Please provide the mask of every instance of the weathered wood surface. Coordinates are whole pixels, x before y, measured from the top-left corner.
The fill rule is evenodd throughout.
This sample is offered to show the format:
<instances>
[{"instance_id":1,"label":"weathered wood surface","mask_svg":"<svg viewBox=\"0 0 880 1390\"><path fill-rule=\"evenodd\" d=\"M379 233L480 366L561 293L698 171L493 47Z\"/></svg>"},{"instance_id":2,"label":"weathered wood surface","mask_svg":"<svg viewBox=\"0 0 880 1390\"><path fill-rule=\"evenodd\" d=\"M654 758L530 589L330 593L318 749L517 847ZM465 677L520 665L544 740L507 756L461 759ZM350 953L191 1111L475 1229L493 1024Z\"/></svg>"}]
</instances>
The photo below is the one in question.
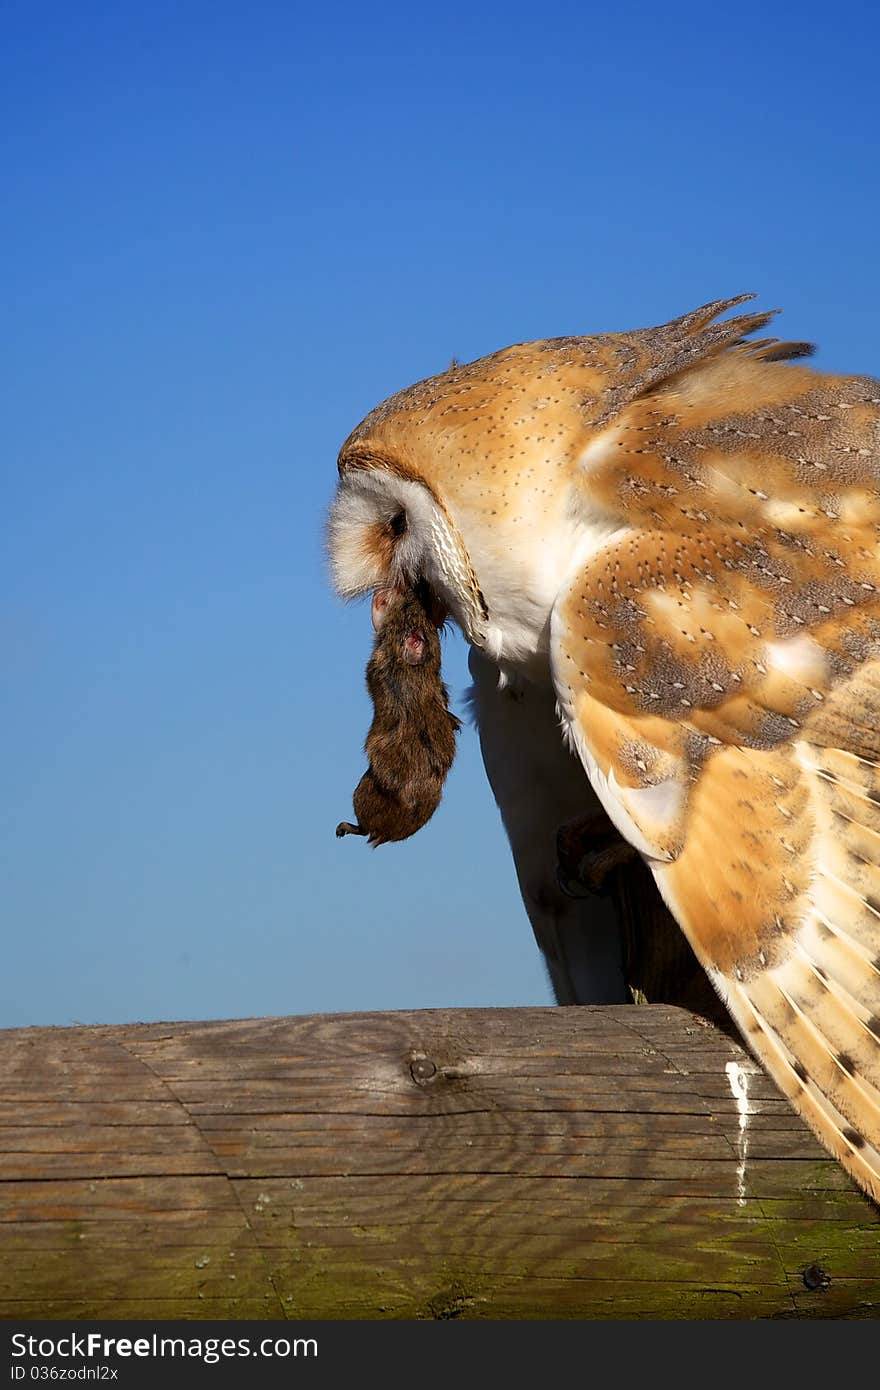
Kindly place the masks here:
<instances>
[{"instance_id":1,"label":"weathered wood surface","mask_svg":"<svg viewBox=\"0 0 880 1390\"><path fill-rule=\"evenodd\" d=\"M763 1074L731 1040L677 1007L640 1007L461 1010L323 1016L221 1023L19 1030L0 1034L0 1314L7 1318L448 1318L633 1318L874 1317L880 1310L880 1214L815 1142Z\"/></svg>"}]
</instances>

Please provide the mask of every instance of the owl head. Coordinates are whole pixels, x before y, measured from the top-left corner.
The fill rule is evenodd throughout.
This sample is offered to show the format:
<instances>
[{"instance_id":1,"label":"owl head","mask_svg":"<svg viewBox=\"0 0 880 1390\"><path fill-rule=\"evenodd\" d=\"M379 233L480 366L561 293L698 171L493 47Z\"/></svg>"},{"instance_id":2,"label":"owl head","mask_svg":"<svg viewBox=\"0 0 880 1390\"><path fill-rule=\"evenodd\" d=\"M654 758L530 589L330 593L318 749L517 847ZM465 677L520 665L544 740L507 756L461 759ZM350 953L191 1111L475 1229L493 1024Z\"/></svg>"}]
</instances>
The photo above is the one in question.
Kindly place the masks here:
<instances>
[{"instance_id":1,"label":"owl head","mask_svg":"<svg viewBox=\"0 0 880 1390\"><path fill-rule=\"evenodd\" d=\"M591 340L556 340L516 346L418 383L378 406L347 438L339 454L339 484L329 519L328 545L335 584L341 596L352 597L394 583L423 581L470 642L495 658L526 661L545 644L548 619L580 520L569 506L571 473L587 430L583 403L595 401L602 383L577 344Z\"/></svg>"},{"instance_id":2,"label":"owl head","mask_svg":"<svg viewBox=\"0 0 880 1390\"><path fill-rule=\"evenodd\" d=\"M592 495L588 484L590 451L628 401L694 360L736 343L769 317L753 314L714 324L717 315L741 299L713 303L658 328L591 337L557 338L516 345L419 382L377 406L351 433L338 455L339 483L328 524L328 546L335 585L342 596L352 597L401 582L423 581L470 641L494 659L522 666L547 654L550 610L580 548L595 548L622 526L626 516L611 498Z\"/></svg>"}]
</instances>

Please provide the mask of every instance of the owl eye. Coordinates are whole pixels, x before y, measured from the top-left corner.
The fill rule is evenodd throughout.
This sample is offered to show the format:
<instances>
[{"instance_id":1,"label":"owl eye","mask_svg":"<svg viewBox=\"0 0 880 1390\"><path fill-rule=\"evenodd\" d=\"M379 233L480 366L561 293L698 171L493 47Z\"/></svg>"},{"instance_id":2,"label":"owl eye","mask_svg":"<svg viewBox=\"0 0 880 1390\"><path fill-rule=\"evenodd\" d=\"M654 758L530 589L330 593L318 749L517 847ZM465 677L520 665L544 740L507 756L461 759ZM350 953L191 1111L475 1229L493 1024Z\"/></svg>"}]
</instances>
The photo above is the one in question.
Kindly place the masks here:
<instances>
[{"instance_id":1,"label":"owl eye","mask_svg":"<svg viewBox=\"0 0 880 1390\"><path fill-rule=\"evenodd\" d=\"M391 517L389 524L389 528L392 534L395 538L404 534L407 529L407 519L406 512L402 509Z\"/></svg>"}]
</instances>

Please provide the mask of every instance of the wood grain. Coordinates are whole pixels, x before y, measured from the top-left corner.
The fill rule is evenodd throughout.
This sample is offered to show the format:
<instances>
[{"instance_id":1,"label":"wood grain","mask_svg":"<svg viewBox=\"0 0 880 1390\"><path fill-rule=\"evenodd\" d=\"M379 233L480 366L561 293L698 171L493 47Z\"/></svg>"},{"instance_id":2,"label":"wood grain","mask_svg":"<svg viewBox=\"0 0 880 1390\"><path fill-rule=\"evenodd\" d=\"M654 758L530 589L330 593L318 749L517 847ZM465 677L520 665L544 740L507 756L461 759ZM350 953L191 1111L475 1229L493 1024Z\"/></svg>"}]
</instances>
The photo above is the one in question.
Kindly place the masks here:
<instances>
[{"instance_id":1,"label":"wood grain","mask_svg":"<svg viewBox=\"0 0 880 1390\"><path fill-rule=\"evenodd\" d=\"M880 1214L811 1137L763 1073L732 1040L681 1008L656 1005L333 1015L234 1022L28 1030L0 1033L0 1316L8 1318L638 1318L874 1317L880 1307ZM733 1063L745 1079L748 1101L738 1106L727 1069ZM813 1265L824 1273L819 1288L803 1275Z\"/></svg>"}]
</instances>

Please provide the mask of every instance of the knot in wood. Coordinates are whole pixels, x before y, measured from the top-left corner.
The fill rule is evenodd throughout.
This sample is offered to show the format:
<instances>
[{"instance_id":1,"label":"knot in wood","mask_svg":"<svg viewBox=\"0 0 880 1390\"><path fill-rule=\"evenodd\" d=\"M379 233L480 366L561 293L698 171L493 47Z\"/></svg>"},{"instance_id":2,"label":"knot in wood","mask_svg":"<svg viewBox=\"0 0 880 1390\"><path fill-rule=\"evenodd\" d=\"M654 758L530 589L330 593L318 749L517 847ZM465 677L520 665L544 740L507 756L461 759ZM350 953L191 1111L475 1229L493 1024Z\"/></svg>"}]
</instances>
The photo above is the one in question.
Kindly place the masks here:
<instances>
[{"instance_id":1,"label":"knot in wood","mask_svg":"<svg viewBox=\"0 0 880 1390\"><path fill-rule=\"evenodd\" d=\"M812 1263L803 1270L802 1279L806 1288L811 1291L827 1288L830 1284L830 1277L818 1263Z\"/></svg>"},{"instance_id":2,"label":"knot in wood","mask_svg":"<svg viewBox=\"0 0 880 1390\"><path fill-rule=\"evenodd\" d=\"M416 1055L411 1058L410 1067L410 1073L413 1080L416 1084L422 1085L430 1081L437 1074L437 1067L431 1059L423 1055Z\"/></svg>"}]
</instances>

